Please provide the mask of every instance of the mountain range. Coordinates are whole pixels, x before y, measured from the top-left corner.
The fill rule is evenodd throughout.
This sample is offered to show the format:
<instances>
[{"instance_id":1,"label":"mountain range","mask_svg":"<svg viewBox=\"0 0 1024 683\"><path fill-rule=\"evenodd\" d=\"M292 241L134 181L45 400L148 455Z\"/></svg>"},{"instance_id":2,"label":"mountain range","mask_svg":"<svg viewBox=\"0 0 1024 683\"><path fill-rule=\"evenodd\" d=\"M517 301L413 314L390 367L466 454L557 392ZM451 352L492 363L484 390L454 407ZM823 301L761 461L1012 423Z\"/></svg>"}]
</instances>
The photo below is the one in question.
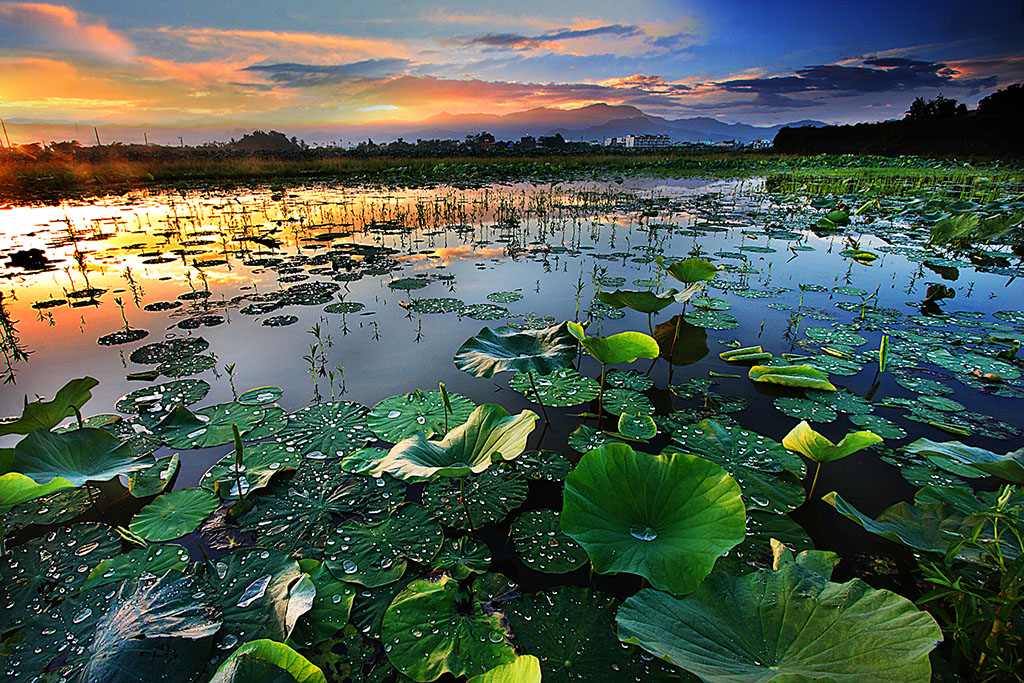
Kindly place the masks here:
<instances>
[{"instance_id":1,"label":"mountain range","mask_svg":"<svg viewBox=\"0 0 1024 683\"><path fill-rule=\"evenodd\" d=\"M408 141L419 139L460 139L470 134L490 131L497 139L516 140L529 134L535 137L559 134L569 141L602 141L606 138L635 134L667 134L673 142L713 142L731 141L750 142L761 139L772 139L782 127L821 126L828 125L819 121L805 120L770 126L757 126L741 123L728 123L707 117L670 119L648 114L633 106L623 105L593 104L573 109L536 108L502 115L473 113L461 114L442 113L419 121L385 120L365 123L269 124L265 122L258 124L237 122L214 124L151 125L100 124L97 132L103 144L115 142L140 143L145 139L154 144L201 144L207 142L226 142L232 138L238 138L256 128L267 130L275 129L303 140L311 145L337 143L350 144L371 139L379 143L403 138ZM77 139L84 145L92 144L96 134L89 123L41 122L7 122L8 130L17 141L56 141Z\"/></svg>"}]
</instances>

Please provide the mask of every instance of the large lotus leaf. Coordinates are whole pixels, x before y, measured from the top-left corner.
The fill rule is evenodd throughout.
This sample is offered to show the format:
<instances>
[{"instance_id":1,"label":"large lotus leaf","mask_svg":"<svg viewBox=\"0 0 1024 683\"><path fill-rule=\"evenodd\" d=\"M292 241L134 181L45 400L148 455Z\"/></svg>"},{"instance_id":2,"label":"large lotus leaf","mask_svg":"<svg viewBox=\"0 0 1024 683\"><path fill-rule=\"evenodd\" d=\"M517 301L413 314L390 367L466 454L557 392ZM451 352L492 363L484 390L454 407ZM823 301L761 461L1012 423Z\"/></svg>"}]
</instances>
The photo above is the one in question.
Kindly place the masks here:
<instances>
[{"instance_id":1,"label":"large lotus leaf","mask_svg":"<svg viewBox=\"0 0 1024 683\"><path fill-rule=\"evenodd\" d=\"M823 496L824 501L834 506L838 512L861 526L868 531L900 544L925 552L944 553L952 543L970 536L976 525L968 516L948 506L939 504L925 505L911 505L905 502L900 502L886 509L874 520L860 512L834 491Z\"/></svg>"},{"instance_id":2,"label":"large lotus leaf","mask_svg":"<svg viewBox=\"0 0 1024 683\"><path fill-rule=\"evenodd\" d=\"M326 683L327 679L321 669L286 644L267 639L259 639L247 643L235 650L221 665L210 680L210 683L248 683L252 681L263 683Z\"/></svg>"},{"instance_id":3,"label":"large lotus leaf","mask_svg":"<svg viewBox=\"0 0 1024 683\"><path fill-rule=\"evenodd\" d=\"M421 433L417 433L395 445L373 470L375 475L386 473L405 480L421 477L441 476L450 477L482 472L495 460L512 460L525 450L528 437L533 430L538 416L527 409L513 417L502 407L492 404L483 404L476 408L465 423L452 430L440 441L430 441Z\"/></svg>"},{"instance_id":4,"label":"large lotus leaf","mask_svg":"<svg viewBox=\"0 0 1024 683\"><path fill-rule=\"evenodd\" d=\"M585 565L587 561L587 553L581 546L563 533L559 521L559 512L548 509L537 509L528 511L519 516L511 528L510 535L514 542L516 551L525 565L530 568L543 573L561 574L573 571Z\"/></svg>"},{"instance_id":5,"label":"large lotus leaf","mask_svg":"<svg viewBox=\"0 0 1024 683\"><path fill-rule=\"evenodd\" d=\"M687 322L682 315L678 315L655 326L653 335L660 348L660 357L677 366L684 366L694 364L709 354L706 329Z\"/></svg>"},{"instance_id":6,"label":"large lotus leaf","mask_svg":"<svg viewBox=\"0 0 1024 683\"><path fill-rule=\"evenodd\" d=\"M744 540L746 517L739 486L720 466L696 456L679 454L656 456L635 452L626 445L610 444L586 453L566 480L561 521L563 530L586 550L596 571L600 573L629 572L646 577L653 586L678 593L691 592L711 570L718 557Z\"/></svg>"},{"instance_id":7,"label":"large lotus leaf","mask_svg":"<svg viewBox=\"0 0 1024 683\"><path fill-rule=\"evenodd\" d=\"M511 663L499 665L483 674L468 679L467 683L541 683L542 677L540 663L536 657L529 655L525 655L517 658Z\"/></svg>"},{"instance_id":8,"label":"large lotus leaf","mask_svg":"<svg viewBox=\"0 0 1024 683\"><path fill-rule=\"evenodd\" d=\"M618 290L611 292L598 292L598 299L602 302L617 309L628 308L642 313L653 314L680 300L675 297L680 293L673 288L661 293L639 290Z\"/></svg>"},{"instance_id":9,"label":"large lotus leaf","mask_svg":"<svg viewBox=\"0 0 1024 683\"><path fill-rule=\"evenodd\" d=\"M929 653L943 637L932 616L917 609L912 602L892 592L874 589L857 578L842 584L833 583L798 558L782 565L778 571L764 570L741 577L715 572L692 594L681 598L647 588L623 602L616 619L619 637L693 673L709 683L755 683L821 680L855 683L865 680L896 683L927 682L931 676Z\"/></svg>"},{"instance_id":10,"label":"large lotus leaf","mask_svg":"<svg viewBox=\"0 0 1024 683\"><path fill-rule=\"evenodd\" d=\"M423 491L422 497L423 503L440 522L447 526L465 529L470 522L473 528L478 528L488 523L499 522L505 518L509 511L522 505L527 496L527 483L520 473L499 468L491 468L477 475L470 475L460 478L442 478L428 485ZM469 516L467 521L467 508Z\"/></svg>"},{"instance_id":11,"label":"large lotus leaf","mask_svg":"<svg viewBox=\"0 0 1024 683\"><path fill-rule=\"evenodd\" d=\"M346 454L359 449L374 438L366 424L366 419L369 409L357 403L339 401L314 404L305 407L288 416L288 425L275 436L278 441L297 448L307 457L318 459L330 458Z\"/></svg>"},{"instance_id":12,"label":"large lotus leaf","mask_svg":"<svg viewBox=\"0 0 1024 683\"><path fill-rule=\"evenodd\" d=\"M940 458L985 474L996 476L1018 485L1024 485L1024 449L1000 455L983 448L968 446L955 441L937 442L922 438L915 441L904 448L909 453L934 458Z\"/></svg>"},{"instance_id":13,"label":"large lotus leaf","mask_svg":"<svg viewBox=\"0 0 1024 683\"><path fill-rule=\"evenodd\" d=\"M15 472L0 475L0 510L31 501L47 496L56 492L75 487L72 482L61 477L54 478L45 484L38 484L30 478L23 474Z\"/></svg>"},{"instance_id":14,"label":"large lotus leaf","mask_svg":"<svg viewBox=\"0 0 1024 683\"><path fill-rule=\"evenodd\" d=\"M382 639L389 647L385 648L388 659L403 674L415 681L433 681L446 672L456 676L471 676L483 673L499 665L513 662L517 656L507 640L507 634L501 623L501 614L486 614L480 604L465 595L455 579L442 575L438 581L416 579L400 592L385 613L382 630Z\"/></svg>"},{"instance_id":15,"label":"large lotus leaf","mask_svg":"<svg viewBox=\"0 0 1024 683\"><path fill-rule=\"evenodd\" d=\"M407 394L388 398L375 406L367 416L367 425L380 439L396 443L418 432L422 432L426 437L441 434L462 424L467 420L475 407L472 401L462 395L452 392L447 392L452 410L447 414L440 390L423 392L418 390Z\"/></svg>"},{"instance_id":16,"label":"large lotus leaf","mask_svg":"<svg viewBox=\"0 0 1024 683\"><path fill-rule=\"evenodd\" d=\"M611 365L621 363L631 363L640 358L652 359L657 357L659 353L658 341L646 334L631 331L615 334L605 338L595 337L587 337L582 326L570 321L567 325L571 333L587 351L593 357L604 365Z\"/></svg>"},{"instance_id":17,"label":"large lotus leaf","mask_svg":"<svg viewBox=\"0 0 1024 683\"><path fill-rule=\"evenodd\" d=\"M88 575L82 586L83 591L113 583L119 583L126 580L138 580L143 577L161 576L171 571L183 572L189 564L189 554L182 546L170 544L162 544L136 548L123 554L101 561Z\"/></svg>"},{"instance_id":18,"label":"large lotus leaf","mask_svg":"<svg viewBox=\"0 0 1024 683\"><path fill-rule=\"evenodd\" d=\"M196 379L181 379L150 387L144 387L129 393L117 401L115 406L118 411L129 414L136 414L160 418L172 411L174 407L191 405L206 396L210 389L209 383Z\"/></svg>"},{"instance_id":19,"label":"large lotus leaf","mask_svg":"<svg viewBox=\"0 0 1024 683\"><path fill-rule=\"evenodd\" d=\"M649 398L645 395L639 392L627 389L612 388L614 389L606 389L603 399L603 409L609 413L616 415L627 413L635 415L650 415L654 413L654 407Z\"/></svg>"},{"instance_id":20,"label":"large lotus leaf","mask_svg":"<svg viewBox=\"0 0 1024 683\"><path fill-rule=\"evenodd\" d=\"M272 484L247 500L254 506L238 519L243 527L257 530L260 545L298 554L306 558L318 559L322 557L328 531L340 522L353 519L372 524L384 521L404 499L405 485L387 476L376 478L351 474L343 471L334 462L306 461L290 480Z\"/></svg>"},{"instance_id":21,"label":"large lotus leaf","mask_svg":"<svg viewBox=\"0 0 1024 683\"><path fill-rule=\"evenodd\" d=\"M193 356L206 350L209 346L209 342L201 337L180 337L144 345L132 351L129 358L133 363L145 365L159 364L181 358Z\"/></svg>"},{"instance_id":22,"label":"large lotus leaf","mask_svg":"<svg viewBox=\"0 0 1024 683\"><path fill-rule=\"evenodd\" d=\"M678 671L659 661L643 655L641 650L633 646L623 646L615 635L614 618L618 602L606 595L585 588L564 586L521 597L506 604L506 614L516 645L525 653L537 656L541 661L544 683L575 683L579 681L592 681L604 683L625 683L679 680Z\"/></svg>"},{"instance_id":23,"label":"large lotus leaf","mask_svg":"<svg viewBox=\"0 0 1024 683\"><path fill-rule=\"evenodd\" d=\"M291 635L291 640L298 646L309 648L331 639L348 623L357 588L349 583L336 579L327 569L323 563L313 560L300 560L299 566L307 575L315 587L315 595L311 609L299 618Z\"/></svg>"},{"instance_id":24,"label":"large lotus leaf","mask_svg":"<svg viewBox=\"0 0 1024 683\"><path fill-rule=\"evenodd\" d=\"M562 482L572 468L572 463L563 455L553 451L542 450L540 451L532 451L522 454L515 462L516 470L522 472L527 479L557 482Z\"/></svg>"},{"instance_id":25,"label":"large lotus leaf","mask_svg":"<svg viewBox=\"0 0 1024 683\"><path fill-rule=\"evenodd\" d=\"M473 376L488 378L501 371L532 372L536 375L546 375L559 368L567 367L576 356L576 347L564 323L538 330L517 331L509 327L490 328L486 326L475 336L463 343L456 353L454 360L457 368Z\"/></svg>"},{"instance_id":26,"label":"large lotus leaf","mask_svg":"<svg viewBox=\"0 0 1024 683\"><path fill-rule=\"evenodd\" d=\"M4 632L31 617L42 612L52 603L77 593L95 564L119 554L121 547L120 539L111 528L99 524L84 523L60 527L43 538L35 539L10 549L0 560L0 603L5 607L0 623L0 632Z\"/></svg>"},{"instance_id":27,"label":"large lotus leaf","mask_svg":"<svg viewBox=\"0 0 1024 683\"><path fill-rule=\"evenodd\" d=\"M768 383L788 387L822 390L835 391L836 387L828 381L827 375L808 365L784 366L770 366L756 365L751 367L748 373L750 379L756 382Z\"/></svg>"},{"instance_id":28,"label":"large lotus leaf","mask_svg":"<svg viewBox=\"0 0 1024 683\"><path fill-rule=\"evenodd\" d=\"M697 424L681 427L673 432L672 441L662 452L694 453L721 466L735 478L743 492L744 499L751 508L780 513L786 513L799 507L804 501L805 493L799 479L805 472L805 465L799 456L786 450L782 445L757 433L735 427L724 426L714 420L704 420Z\"/></svg>"},{"instance_id":29,"label":"large lotus leaf","mask_svg":"<svg viewBox=\"0 0 1024 683\"><path fill-rule=\"evenodd\" d=\"M31 500L8 509L0 507L2 514L0 519L5 531L22 529L34 525L52 525L66 523L83 515L94 505L97 493L93 487L85 487L70 489L66 488L55 493ZM0 476L0 487L3 486L4 479ZM4 494L2 488L0 488L0 495Z\"/></svg>"},{"instance_id":30,"label":"large lotus leaf","mask_svg":"<svg viewBox=\"0 0 1024 683\"><path fill-rule=\"evenodd\" d=\"M59 390L52 401L34 401L25 405L21 417L16 420L0 422L0 436L11 434L28 434L36 429L48 430L53 429L66 418L75 415L91 397L91 389L99 383L96 379L89 377L71 380Z\"/></svg>"},{"instance_id":31,"label":"large lotus leaf","mask_svg":"<svg viewBox=\"0 0 1024 683\"><path fill-rule=\"evenodd\" d=\"M686 284L689 284L712 280L717 272L717 267L709 261L701 258L690 258L674 262L671 266L665 266L661 256L654 260L660 265L675 279Z\"/></svg>"},{"instance_id":32,"label":"large lotus leaf","mask_svg":"<svg viewBox=\"0 0 1024 683\"><path fill-rule=\"evenodd\" d=\"M220 494L222 498L237 498L245 495L252 491L266 487L274 476L280 473L293 470L300 466L302 459L295 449L276 442L245 445L242 450L242 462L240 466L236 465L234 452L230 452L208 470L200 480L200 486Z\"/></svg>"},{"instance_id":33,"label":"large lotus leaf","mask_svg":"<svg viewBox=\"0 0 1024 683\"><path fill-rule=\"evenodd\" d=\"M169 447L187 449L212 447L230 443L233 439L233 426L237 426L239 432L243 435L255 428L265 416L266 410L259 406L250 406L233 402L202 408L193 412L182 406L175 407L158 426L157 432Z\"/></svg>"},{"instance_id":34,"label":"large lotus leaf","mask_svg":"<svg viewBox=\"0 0 1024 683\"><path fill-rule=\"evenodd\" d=\"M449 538L445 539L440 551L431 562L431 567L436 570L445 571L458 580L463 580L474 574L487 572L492 558L489 548L484 544L476 542L466 536L461 536L457 538Z\"/></svg>"},{"instance_id":35,"label":"large lotus leaf","mask_svg":"<svg viewBox=\"0 0 1024 683\"><path fill-rule=\"evenodd\" d=\"M176 453L167 458L162 458L145 469L134 472L129 478L129 493L135 498L143 498L159 494L173 481L180 464L180 455Z\"/></svg>"},{"instance_id":36,"label":"large lotus leaf","mask_svg":"<svg viewBox=\"0 0 1024 683\"><path fill-rule=\"evenodd\" d=\"M181 575L175 572L162 577L124 583L112 594L103 589L89 591L35 618L21 630L22 639L11 643L13 654L5 665L13 680L31 680L44 671L55 679L78 682L143 682L152 680L154 672L162 672L167 681L190 681L207 660L209 638L221 627L221 620L218 609L195 598L205 589L194 577Z\"/></svg>"},{"instance_id":37,"label":"large lotus leaf","mask_svg":"<svg viewBox=\"0 0 1024 683\"><path fill-rule=\"evenodd\" d=\"M802 421L783 438L783 445L790 450L795 451L818 463L830 462L844 458L858 451L883 441L881 437L869 431L861 431L848 433L838 444L834 444L828 439L816 431L806 421Z\"/></svg>"},{"instance_id":38,"label":"large lotus leaf","mask_svg":"<svg viewBox=\"0 0 1024 683\"><path fill-rule=\"evenodd\" d=\"M219 499L214 493L200 488L178 490L159 496L139 511L133 518L130 525L130 530L148 541L159 542L178 538L195 530L219 505Z\"/></svg>"},{"instance_id":39,"label":"large lotus leaf","mask_svg":"<svg viewBox=\"0 0 1024 683\"><path fill-rule=\"evenodd\" d=\"M336 527L327 539L324 564L336 578L372 587L378 587L398 580L404 575L409 560L427 565L442 547L443 535L440 524L432 518L425 508L412 504L401 505L385 522L375 525L349 524Z\"/></svg>"},{"instance_id":40,"label":"large lotus leaf","mask_svg":"<svg viewBox=\"0 0 1024 683\"><path fill-rule=\"evenodd\" d=\"M239 549L213 563L212 571L206 573L214 591L214 599L223 611L225 637L221 642L236 642L264 637L283 642L288 638L296 619L312 607L312 603L305 591L294 598L304 609L291 607L292 589L304 575L296 561L277 551L253 549Z\"/></svg>"},{"instance_id":41,"label":"large lotus leaf","mask_svg":"<svg viewBox=\"0 0 1024 683\"><path fill-rule=\"evenodd\" d=\"M596 381L583 375L571 368L562 368L545 375L534 376L532 385L528 374L522 373L515 375L509 382L510 388L534 401L539 399L544 406L559 407L568 407L582 404L597 398L600 388ZM536 394L533 390L536 385Z\"/></svg>"},{"instance_id":42,"label":"large lotus leaf","mask_svg":"<svg viewBox=\"0 0 1024 683\"><path fill-rule=\"evenodd\" d=\"M54 433L43 430L33 431L16 445L10 469L25 475L39 484L47 484L56 479L63 479L78 487L89 481L106 481L144 468L152 464L152 458L135 458L128 444L119 440L103 429L85 428L63 433Z\"/></svg>"}]
</instances>

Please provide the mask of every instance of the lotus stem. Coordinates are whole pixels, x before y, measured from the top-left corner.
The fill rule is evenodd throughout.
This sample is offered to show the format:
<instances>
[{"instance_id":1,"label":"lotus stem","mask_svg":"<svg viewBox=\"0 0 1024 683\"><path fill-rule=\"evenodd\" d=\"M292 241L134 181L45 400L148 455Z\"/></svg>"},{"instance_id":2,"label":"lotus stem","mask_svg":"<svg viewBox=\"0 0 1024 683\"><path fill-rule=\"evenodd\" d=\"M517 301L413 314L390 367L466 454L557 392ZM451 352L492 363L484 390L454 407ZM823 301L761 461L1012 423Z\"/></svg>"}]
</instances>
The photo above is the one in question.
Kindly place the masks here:
<instances>
[{"instance_id":1,"label":"lotus stem","mask_svg":"<svg viewBox=\"0 0 1024 683\"><path fill-rule=\"evenodd\" d=\"M541 397L535 383L532 370L528 370L527 372L531 387L537 402L540 406L546 424L550 422L546 412L546 408L542 401Z\"/></svg>"},{"instance_id":2,"label":"lotus stem","mask_svg":"<svg viewBox=\"0 0 1024 683\"><path fill-rule=\"evenodd\" d=\"M234 441L234 469L236 488L238 492L239 501L245 499L245 493L242 488L241 477L241 471L243 464L243 447L239 431L236 424L232 424L232 428Z\"/></svg>"},{"instance_id":3,"label":"lotus stem","mask_svg":"<svg viewBox=\"0 0 1024 683\"><path fill-rule=\"evenodd\" d=\"M807 497L810 500L813 496L813 495L820 471L822 463L818 461L814 476L813 478L811 487Z\"/></svg>"},{"instance_id":4,"label":"lotus stem","mask_svg":"<svg viewBox=\"0 0 1024 683\"><path fill-rule=\"evenodd\" d=\"M653 319L653 313L648 313L648 324L650 336L654 338Z\"/></svg>"},{"instance_id":5,"label":"lotus stem","mask_svg":"<svg viewBox=\"0 0 1024 683\"><path fill-rule=\"evenodd\" d=\"M459 499L465 512L469 534L471 538L475 539L473 528L473 525L469 509L464 497L464 486L465 476L461 476L459 479Z\"/></svg>"},{"instance_id":6,"label":"lotus stem","mask_svg":"<svg viewBox=\"0 0 1024 683\"><path fill-rule=\"evenodd\" d=\"M598 429L600 429L603 418L603 396L605 384L606 365L602 363L601 371L599 395L598 416Z\"/></svg>"}]
</instances>

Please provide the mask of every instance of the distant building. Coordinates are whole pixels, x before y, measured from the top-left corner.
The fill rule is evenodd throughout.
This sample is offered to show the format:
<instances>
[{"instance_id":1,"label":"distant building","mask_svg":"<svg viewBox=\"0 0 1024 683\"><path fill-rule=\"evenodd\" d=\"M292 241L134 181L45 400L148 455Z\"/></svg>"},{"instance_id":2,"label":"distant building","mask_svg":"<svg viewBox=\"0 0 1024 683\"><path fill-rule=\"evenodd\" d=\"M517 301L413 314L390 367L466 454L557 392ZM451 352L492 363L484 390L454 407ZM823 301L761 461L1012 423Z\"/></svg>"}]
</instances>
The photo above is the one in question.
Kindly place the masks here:
<instances>
[{"instance_id":1,"label":"distant building","mask_svg":"<svg viewBox=\"0 0 1024 683\"><path fill-rule=\"evenodd\" d=\"M650 149L655 148L665 148L671 146L671 140L669 135L660 135L643 134L639 135L627 135L619 137L611 137L605 138L604 146L609 147Z\"/></svg>"},{"instance_id":2,"label":"distant building","mask_svg":"<svg viewBox=\"0 0 1024 683\"><path fill-rule=\"evenodd\" d=\"M773 141L770 139L760 139L754 141L751 145L753 149L758 150L771 149L773 145Z\"/></svg>"}]
</instances>

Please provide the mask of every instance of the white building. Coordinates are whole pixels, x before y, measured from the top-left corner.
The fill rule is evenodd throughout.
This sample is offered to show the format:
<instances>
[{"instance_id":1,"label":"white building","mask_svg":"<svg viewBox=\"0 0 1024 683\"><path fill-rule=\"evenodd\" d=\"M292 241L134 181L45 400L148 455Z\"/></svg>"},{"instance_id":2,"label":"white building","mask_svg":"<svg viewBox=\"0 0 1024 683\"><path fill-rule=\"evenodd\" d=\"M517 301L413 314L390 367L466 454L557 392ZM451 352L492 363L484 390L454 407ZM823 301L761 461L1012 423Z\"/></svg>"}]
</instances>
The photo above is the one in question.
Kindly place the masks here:
<instances>
[{"instance_id":1,"label":"white building","mask_svg":"<svg viewBox=\"0 0 1024 683\"><path fill-rule=\"evenodd\" d=\"M632 134L619 137L609 137L604 139L604 146L614 147L650 149L655 148L665 148L671 146L671 140L669 135L651 135L647 134L633 135Z\"/></svg>"}]
</instances>

